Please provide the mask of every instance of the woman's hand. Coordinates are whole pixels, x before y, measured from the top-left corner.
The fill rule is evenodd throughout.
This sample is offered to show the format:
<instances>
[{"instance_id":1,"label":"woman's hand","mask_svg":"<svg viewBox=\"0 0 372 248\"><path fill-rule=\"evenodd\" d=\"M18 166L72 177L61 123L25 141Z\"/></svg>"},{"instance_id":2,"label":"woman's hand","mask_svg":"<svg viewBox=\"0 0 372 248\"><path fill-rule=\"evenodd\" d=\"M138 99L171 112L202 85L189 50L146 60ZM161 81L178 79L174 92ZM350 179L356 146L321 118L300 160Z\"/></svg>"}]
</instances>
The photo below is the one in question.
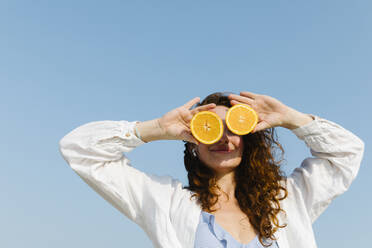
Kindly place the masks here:
<instances>
[{"instance_id":1,"label":"woman's hand","mask_svg":"<svg viewBox=\"0 0 372 248\"><path fill-rule=\"evenodd\" d=\"M278 100L272 97L264 95L255 94L251 92L241 92L240 95L232 94L228 96L230 100L232 105L241 104L246 104L253 108L257 112L258 116L258 123L253 131L254 132L260 131L265 129L274 127L279 126L284 127L289 129L293 129L298 127L304 125L313 120L310 116L297 111L287 106Z\"/></svg>"},{"instance_id":2,"label":"woman's hand","mask_svg":"<svg viewBox=\"0 0 372 248\"><path fill-rule=\"evenodd\" d=\"M200 97L196 97L188 102L182 106L172 110L164 115L159 119L158 118L159 125L163 131L163 136L162 134L163 139L174 140L183 140L198 144L198 142L193 136L190 129L190 124L191 120L196 113L203 111L210 110L216 106L214 103L200 106L192 110L189 110L192 106L200 101Z\"/></svg>"},{"instance_id":3,"label":"woman's hand","mask_svg":"<svg viewBox=\"0 0 372 248\"><path fill-rule=\"evenodd\" d=\"M157 119L160 129L161 127L162 133L161 138L169 140L183 140L197 144L200 144L193 136L190 129L190 124L191 120L195 114L201 111L204 111L212 109L217 105L213 103L197 107L196 109L190 110L192 106L200 101L200 97L196 97L188 102L182 106L172 110L161 117L161 118Z\"/></svg>"}]
</instances>

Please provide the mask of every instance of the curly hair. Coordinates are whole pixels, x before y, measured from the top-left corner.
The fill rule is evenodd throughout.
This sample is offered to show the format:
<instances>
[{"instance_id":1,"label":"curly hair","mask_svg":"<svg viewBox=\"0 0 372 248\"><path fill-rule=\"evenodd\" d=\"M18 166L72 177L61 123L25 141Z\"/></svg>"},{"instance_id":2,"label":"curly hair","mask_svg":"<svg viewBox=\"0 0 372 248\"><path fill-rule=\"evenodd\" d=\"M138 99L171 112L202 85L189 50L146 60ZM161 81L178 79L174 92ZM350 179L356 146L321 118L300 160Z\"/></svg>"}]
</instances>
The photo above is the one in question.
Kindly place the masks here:
<instances>
[{"instance_id":1,"label":"curly hair","mask_svg":"<svg viewBox=\"0 0 372 248\"><path fill-rule=\"evenodd\" d=\"M258 233L259 239L262 245L267 246L263 242L263 238L270 238L275 240L274 233L279 229L287 225L280 225L276 215L281 211L286 212L280 206L279 200L285 199L288 193L285 187L280 184L281 180L285 179L285 174L280 168L280 164L283 160L276 161L274 153L279 148L283 157L284 151L278 140L274 128L264 130L243 136L244 149L241 162L234 172L234 177L236 185L234 194L241 210L247 215L251 224ZM217 203L218 199L217 189L222 190L216 183L216 177L214 171L207 166L196 156L192 156L191 149L196 145L186 141L184 153L184 164L188 174L189 186L183 187L193 192L192 197L196 197L203 210L209 212L215 212L211 208ZM227 93L216 92L208 96L200 103L195 106L205 105L211 103L231 107L230 101L227 97ZM280 195L282 190L285 195Z\"/></svg>"}]
</instances>

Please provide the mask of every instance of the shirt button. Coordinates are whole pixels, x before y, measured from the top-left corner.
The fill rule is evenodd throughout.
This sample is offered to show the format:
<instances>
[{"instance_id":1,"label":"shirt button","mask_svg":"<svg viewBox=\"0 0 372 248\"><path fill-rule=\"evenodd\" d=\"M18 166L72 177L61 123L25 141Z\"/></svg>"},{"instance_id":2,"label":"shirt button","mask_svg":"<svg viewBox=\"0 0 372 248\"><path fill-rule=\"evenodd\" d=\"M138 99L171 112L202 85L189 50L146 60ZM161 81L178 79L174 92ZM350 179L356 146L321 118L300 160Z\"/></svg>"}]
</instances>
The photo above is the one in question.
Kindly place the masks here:
<instances>
[{"instance_id":1,"label":"shirt button","mask_svg":"<svg viewBox=\"0 0 372 248\"><path fill-rule=\"evenodd\" d=\"M130 135L130 133L128 131L125 135L127 136L125 137L129 137Z\"/></svg>"}]
</instances>

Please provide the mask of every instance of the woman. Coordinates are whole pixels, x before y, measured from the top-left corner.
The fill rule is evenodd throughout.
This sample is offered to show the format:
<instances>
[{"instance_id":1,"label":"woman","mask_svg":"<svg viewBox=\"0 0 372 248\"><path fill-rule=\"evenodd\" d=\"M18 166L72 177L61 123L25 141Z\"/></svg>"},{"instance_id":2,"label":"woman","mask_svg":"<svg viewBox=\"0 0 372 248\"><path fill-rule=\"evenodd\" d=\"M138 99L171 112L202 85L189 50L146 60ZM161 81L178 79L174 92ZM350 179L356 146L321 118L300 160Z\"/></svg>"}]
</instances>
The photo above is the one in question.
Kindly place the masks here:
<instances>
[{"instance_id":1,"label":"woman","mask_svg":"<svg viewBox=\"0 0 372 248\"><path fill-rule=\"evenodd\" d=\"M101 121L88 123L73 130L60 140L60 150L64 158L75 172L97 192L130 219L139 225L148 235L155 247L198 247L278 247L282 248L297 247L316 247L312 224L336 196L346 191L358 172L364 150L364 143L355 135L334 123L314 115L301 113L285 105L273 97L241 91L240 95L216 93L208 96L199 106L191 108L199 102L199 98L194 98L184 105L175 109L156 119L142 122L134 121ZM125 155L137 146L156 140L185 140L185 166L188 172L189 186L183 187L181 182L168 176L160 176L148 174L133 168ZM249 104L258 113L259 121L254 131L246 136L233 135L226 126L222 139L211 145L200 144L191 134L189 123L196 113L207 110L217 113L225 123L225 114L228 108L237 103ZM274 158L274 145L283 150L274 137L274 127L280 126L290 130L310 148L311 153L314 157L305 159L300 167L296 168L290 176L285 177L280 169L279 164Z\"/></svg>"}]
</instances>

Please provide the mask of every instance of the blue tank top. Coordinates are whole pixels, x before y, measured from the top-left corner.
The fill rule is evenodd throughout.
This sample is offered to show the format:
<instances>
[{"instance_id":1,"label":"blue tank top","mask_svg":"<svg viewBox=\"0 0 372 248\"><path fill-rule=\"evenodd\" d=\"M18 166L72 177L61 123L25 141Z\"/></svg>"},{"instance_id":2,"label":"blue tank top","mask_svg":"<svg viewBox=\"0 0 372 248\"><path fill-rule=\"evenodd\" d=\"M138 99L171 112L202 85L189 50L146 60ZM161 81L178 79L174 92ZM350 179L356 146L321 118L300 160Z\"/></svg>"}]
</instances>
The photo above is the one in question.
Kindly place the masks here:
<instances>
[{"instance_id":1,"label":"blue tank top","mask_svg":"<svg viewBox=\"0 0 372 248\"><path fill-rule=\"evenodd\" d=\"M265 248L260 242L257 236L251 241L247 244L240 243L226 231L215 221L215 216L202 210L199 223L196 232L195 240L195 244L194 248ZM267 244L271 243L273 244L267 248L279 248L276 241L264 239L264 243Z\"/></svg>"}]
</instances>

